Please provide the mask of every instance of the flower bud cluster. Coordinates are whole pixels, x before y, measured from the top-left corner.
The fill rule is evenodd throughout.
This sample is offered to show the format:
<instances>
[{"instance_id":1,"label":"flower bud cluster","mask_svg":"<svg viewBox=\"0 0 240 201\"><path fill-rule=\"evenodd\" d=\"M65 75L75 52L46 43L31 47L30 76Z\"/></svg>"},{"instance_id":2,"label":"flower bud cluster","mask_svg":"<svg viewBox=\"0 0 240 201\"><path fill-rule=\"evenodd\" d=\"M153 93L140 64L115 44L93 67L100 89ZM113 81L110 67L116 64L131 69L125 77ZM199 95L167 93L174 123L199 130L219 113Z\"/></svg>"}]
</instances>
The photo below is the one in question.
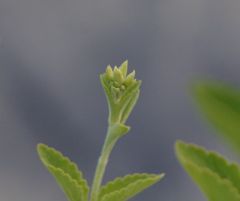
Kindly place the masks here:
<instances>
[{"instance_id":1,"label":"flower bud cluster","mask_svg":"<svg viewBox=\"0 0 240 201\"><path fill-rule=\"evenodd\" d=\"M139 95L140 89L141 81L135 79L135 71L134 71L129 74L127 74L128 68L128 62L126 61L119 67L115 66L113 69L110 65L106 68L106 72L100 76L103 87L105 91L108 102L109 108L109 121L111 124L116 123L125 123L133 108L134 107Z\"/></svg>"},{"instance_id":2,"label":"flower bud cluster","mask_svg":"<svg viewBox=\"0 0 240 201\"><path fill-rule=\"evenodd\" d=\"M112 67L110 65L107 67L105 75L106 77L107 82L110 88L110 89L115 101L118 101L122 96L128 87L137 82L137 81L135 78L135 70L131 73L127 75L128 66L128 62L126 61L118 68L116 65L112 70Z\"/></svg>"}]
</instances>

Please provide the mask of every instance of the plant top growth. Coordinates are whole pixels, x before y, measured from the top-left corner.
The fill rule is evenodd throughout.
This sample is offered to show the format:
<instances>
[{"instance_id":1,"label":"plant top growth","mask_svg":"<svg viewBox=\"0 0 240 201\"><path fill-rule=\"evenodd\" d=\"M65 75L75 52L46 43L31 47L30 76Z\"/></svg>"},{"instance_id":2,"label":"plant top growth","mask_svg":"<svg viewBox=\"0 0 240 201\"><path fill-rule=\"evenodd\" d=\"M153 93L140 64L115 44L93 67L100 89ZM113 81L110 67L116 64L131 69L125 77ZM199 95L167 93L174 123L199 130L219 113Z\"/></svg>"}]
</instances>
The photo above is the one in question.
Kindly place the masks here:
<instances>
[{"instance_id":1,"label":"plant top growth","mask_svg":"<svg viewBox=\"0 0 240 201\"><path fill-rule=\"evenodd\" d=\"M126 135L129 132L130 128L126 123L139 97L140 91L141 81L135 78L135 71L128 74L128 62L126 61L118 67L114 67L108 66L105 73L101 74L100 78L107 100L109 113L107 133L96 168L95 175L90 188L88 183L75 163L55 149L43 144L39 144L37 149L41 160L44 165L53 176L65 194L69 201L126 201L133 197L147 188L156 183L163 178L164 174L154 174L140 173L130 174L123 177L119 177L103 185L102 182L111 152L119 139ZM240 166L236 163L229 162L222 156L215 152L206 150L206 149L193 144L189 144L182 141L177 141L175 148L177 157L180 163L193 180L199 187L209 201L240 201ZM224 84L209 82L203 82L194 87L194 96L198 104L200 109L206 117L220 132L225 140L231 143L236 150L240 151L240 91Z\"/></svg>"},{"instance_id":2,"label":"plant top growth","mask_svg":"<svg viewBox=\"0 0 240 201\"><path fill-rule=\"evenodd\" d=\"M102 185L102 182L107 164L112 150L119 139L128 133L130 129L126 122L134 107L139 97L141 81L135 78L135 70L128 75L128 62L126 61L119 67L113 67L109 66L106 68L106 72L100 75L101 83L107 99L109 112L107 133L98 162L91 188L89 187L88 183L84 177L82 172L78 169L77 165L64 156L58 151L43 144L38 144L38 152L41 160L45 166L54 177L69 201L126 201L147 188L161 180L164 174L152 174L140 173L130 174L123 177L119 177L114 180Z\"/></svg>"}]
</instances>

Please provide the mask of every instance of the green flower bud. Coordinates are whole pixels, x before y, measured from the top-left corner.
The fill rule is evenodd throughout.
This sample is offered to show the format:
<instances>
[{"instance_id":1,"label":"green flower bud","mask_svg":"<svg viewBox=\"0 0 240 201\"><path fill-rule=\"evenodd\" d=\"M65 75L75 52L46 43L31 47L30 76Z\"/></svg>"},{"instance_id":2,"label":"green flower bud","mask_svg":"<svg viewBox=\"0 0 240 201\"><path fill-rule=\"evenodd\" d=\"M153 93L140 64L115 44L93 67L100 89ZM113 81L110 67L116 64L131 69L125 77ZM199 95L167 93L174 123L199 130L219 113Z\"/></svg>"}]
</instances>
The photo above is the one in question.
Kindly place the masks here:
<instances>
[{"instance_id":1,"label":"green flower bud","mask_svg":"<svg viewBox=\"0 0 240 201\"><path fill-rule=\"evenodd\" d=\"M126 75L127 77L128 65L128 60L125 60L127 61L123 62L119 68L119 69L122 73L125 79Z\"/></svg>"},{"instance_id":2,"label":"green flower bud","mask_svg":"<svg viewBox=\"0 0 240 201\"><path fill-rule=\"evenodd\" d=\"M108 79L112 79L113 77L113 73L112 69L110 65L108 65L106 69L106 77L107 75Z\"/></svg>"},{"instance_id":3,"label":"green flower bud","mask_svg":"<svg viewBox=\"0 0 240 201\"><path fill-rule=\"evenodd\" d=\"M113 70L110 65L108 66L107 67L106 72L100 76L103 87L105 91L108 102L109 110L109 122L110 124L119 123L125 123L135 104L138 98L140 90L141 81L135 79L135 71L127 75L128 65L128 61L124 61L119 68L116 65Z\"/></svg>"},{"instance_id":4,"label":"green flower bud","mask_svg":"<svg viewBox=\"0 0 240 201\"><path fill-rule=\"evenodd\" d=\"M128 75L124 82L126 85L131 85L135 80L136 82L135 77L135 69L133 72Z\"/></svg>"},{"instance_id":5,"label":"green flower bud","mask_svg":"<svg viewBox=\"0 0 240 201\"><path fill-rule=\"evenodd\" d=\"M124 81L124 77L121 71L116 67L114 69L114 80L116 80L116 82L121 83Z\"/></svg>"}]
</instances>

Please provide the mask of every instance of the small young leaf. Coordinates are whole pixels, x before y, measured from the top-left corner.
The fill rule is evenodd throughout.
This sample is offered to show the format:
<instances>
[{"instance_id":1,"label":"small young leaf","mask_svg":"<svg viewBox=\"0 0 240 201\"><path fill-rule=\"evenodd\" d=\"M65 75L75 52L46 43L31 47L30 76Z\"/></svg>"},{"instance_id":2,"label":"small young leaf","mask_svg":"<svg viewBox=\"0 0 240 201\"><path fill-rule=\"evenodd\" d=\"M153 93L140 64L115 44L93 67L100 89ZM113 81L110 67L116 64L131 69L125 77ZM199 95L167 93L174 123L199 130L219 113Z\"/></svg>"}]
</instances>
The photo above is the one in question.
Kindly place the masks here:
<instances>
[{"instance_id":1,"label":"small young leaf","mask_svg":"<svg viewBox=\"0 0 240 201\"><path fill-rule=\"evenodd\" d=\"M136 174L128 175L122 178L117 178L103 186L100 192L99 199L101 201L126 201L137 194L154 184L160 180L164 175L162 174L158 175L154 174L148 174L142 173L144 174Z\"/></svg>"},{"instance_id":2,"label":"small young leaf","mask_svg":"<svg viewBox=\"0 0 240 201\"><path fill-rule=\"evenodd\" d=\"M224 137L227 140L234 145L234 147L240 151L240 134L239 136L240 130L240 90L234 88L224 84L211 82L206 82L195 85L194 90L194 95L199 105L201 110L205 115L210 122L216 127Z\"/></svg>"},{"instance_id":3,"label":"small young leaf","mask_svg":"<svg viewBox=\"0 0 240 201\"><path fill-rule=\"evenodd\" d=\"M177 156L180 162L185 169L193 179L210 201L240 201L240 169L238 165L233 163L229 163L221 156L214 152L209 152L204 149L192 144L188 144L181 142L176 142L176 150Z\"/></svg>"},{"instance_id":4,"label":"small young leaf","mask_svg":"<svg viewBox=\"0 0 240 201\"><path fill-rule=\"evenodd\" d=\"M62 189L65 193L69 201L87 201L89 188L87 182L83 177L81 172L78 169L76 164L72 162L66 157L64 156L59 152L52 148L48 147L48 146L43 144L39 144L38 147L38 153L42 162L53 176L54 176L57 182Z\"/></svg>"},{"instance_id":5,"label":"small young leaf","mask_svg":"<svg viewBox=\"0 0 240 201\"><path fill-rule=\"evenodd\" d=\"M139 97L140 91L141 90L137 90L135 93L134 91L135 95L132 95L132 97L127 104L126 104L122 114L121 117L122 122L124 122L128 119L129 115L132 111L133 107L133 105L135 105Z\"/></svg>"}]
</instances>

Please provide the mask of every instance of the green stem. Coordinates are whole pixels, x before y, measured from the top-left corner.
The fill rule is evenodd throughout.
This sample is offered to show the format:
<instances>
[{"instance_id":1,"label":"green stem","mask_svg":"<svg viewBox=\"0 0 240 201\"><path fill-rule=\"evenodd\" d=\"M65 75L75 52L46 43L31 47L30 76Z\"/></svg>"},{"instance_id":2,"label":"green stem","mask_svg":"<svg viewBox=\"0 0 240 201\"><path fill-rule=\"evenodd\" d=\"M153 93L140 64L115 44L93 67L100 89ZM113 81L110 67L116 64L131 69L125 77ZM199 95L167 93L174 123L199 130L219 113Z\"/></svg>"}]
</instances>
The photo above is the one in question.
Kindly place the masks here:
<instances>
[{"instance_id":1,"label":"green stem","mask_svg":"<svg viewBox=\"0 0 240 201\"><path fill-rule=\"evenodd\" d=\"M117 141L120 137L128 132L129 128L124 125L120 124L112 124L114 125L109 125L107 134L102 150L101 154L99 158L92 186L91 191L91 197L90 201L98 201L98 200L100 189L102 182L103 177L105 172L109 157L114 146Z\"/></svg>"}]
</instances>

